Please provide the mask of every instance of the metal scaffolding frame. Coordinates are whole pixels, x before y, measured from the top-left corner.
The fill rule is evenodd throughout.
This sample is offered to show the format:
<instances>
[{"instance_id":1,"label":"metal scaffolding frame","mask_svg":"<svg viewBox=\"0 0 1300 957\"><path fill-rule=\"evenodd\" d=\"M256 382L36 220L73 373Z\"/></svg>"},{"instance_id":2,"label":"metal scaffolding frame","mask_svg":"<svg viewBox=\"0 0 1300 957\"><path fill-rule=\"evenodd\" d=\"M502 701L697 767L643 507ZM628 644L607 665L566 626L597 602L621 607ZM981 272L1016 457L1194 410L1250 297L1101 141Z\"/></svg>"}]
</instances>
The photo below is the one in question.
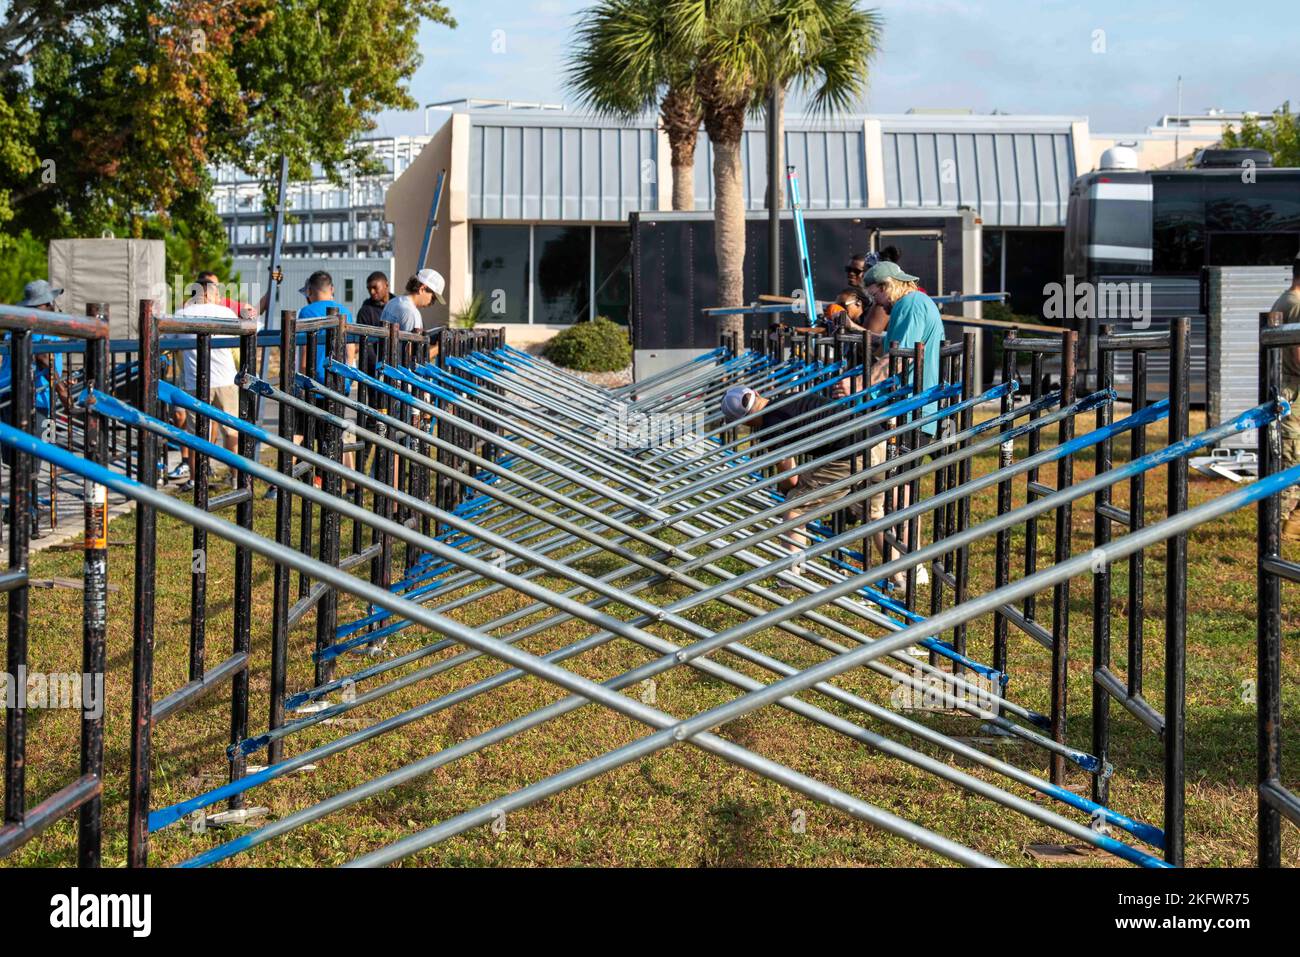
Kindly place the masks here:
<instances>
[{"instance_id":1,"label":"metal scaffolding frame","mask_svg":"<svg viewBox=\"0 0 1300 957\"><path fill-rule=\"evenodd\" d=\"M508 812L679 743L688 743L956 862L985 867L1000 863L962 842L738 745L715 733L737 718L774 704L1019 815L1136 865L1182 864L1186 535L1193 527L1254 503L1261 507L1260 702L1262 748L1266 707L1280 711L1278 655L1280 607L1274 582L1292 569L1266 541L1265 509L1300 472L1262 468L1260 481L1188 509L1186 456L1229 435L1258 428L1264 444L1288 410L1262 368L1260 407L1197 435L1188 434L1185 322L1162 334L1106 336L1103 353L1172 351L1172 395L1116 418L1109 379L1087 397L1073 394L1075 339L1006 339L1002 383L974 395L971 338L943 347L939 385L923 387L924 348L882 350L870 335L756 335L746 350L733 338L699 359L622 389L606 390L506 346L499 332L439 330L429 337L283 314L278 385L252 374L256 329L233 321L157 317L142 303L138 394L129 403L88 381L81 403L90 450L106 425L127 430L138 447L133 476L29 435L19 402L0 439L15 454L14 489L39 459L137 502L129 864L148 864L148 834L223 803L237 810L256 787L529 676L557 685L569 696L221 843L182 863L212 865L592 703L647 725L645 736L356 858L354 866L391 864ZM1143 550L1166 541L1166 681L1163 713L1141 697L1141 604L1126 686L1110 669L1110 617L1094 623L1092 739L1087 749L1067 740L1070 584L1091 575L1094 606L1108 605L1111 565L1127 560L1140 578ZM213 534L236 544L232 655L209 668L203 619L210 584L204 567L191 571L190 682L153 702L153 581L159 512L192 525L196 554ZM151 727L229 680L232 684L228 783L164 808L150 806ZM1160 827L1108 807L1110 698L1162 735L1166 802ZM840 686L833 679L859 668L1047 752L1046 778ZM505 669L287 757L296 735L488 655ZM248 684L254 555L274 563L270 709L264 730L250 729ZM200 481L191 505L155 489L159 439L228 465L239 477L234 491L211 499ZM739 693L700 714L675 716L621 692L682 665ZM1010 625L1051 651L1051 711L1041 715L1008 692ZM759 389L778 407L808 393L827 396L825 406L774 429L723 420L720 399L735 384ZM209 403L205 359L217 336L237 335L241 349L239 417ZM195 334L201 373L193 396L158 380L158 350L162 335ZM598 683L562 665L610 641L627 641L653 653L647 663ZM45 825L24 824L21 751L6 760L6 819L0 852L8 852ZM1267 863L1264 804L1294 819L1294 800L1280 783L1280 737L1261 760L1261 864ZM850 475L810 493L777 494L778 463L793 456L799 477L847 457ZM801 667L745 642L771 628L820 653L816 664ZM474 628L455 614L499 590L523 597L524 605ZM1056 801L1060 811L910 746L909 737ZM1140 505L1143 476L1162 468L1171 489L1165 517L1149 523ZM287 665L312 614L312 685L290 690ZM995 544L995 587L979 593L970 583L970 548L983 541ZM277 489L274 538L253 531L254 479ZM10 571L10 664L22 655L24 583ZM1071 554L1072 508L1093 499L1094 549ZM588 633L535 654L519 643L576 620ZM988 663L968 648L968 624L987 615L995 622ZM0 309L16 358L25 358L23 310ZM207 441L208 420L238 431L237 452ZM253 421L258 398L279 403L276 432ZM1171 444L1147 452L1147 426L1168 418ZM716 604L738 614L720 630L703 624L699 612ZM1040 566L1038 522L1052 519L1053 562ZM25 568L27 544L11 521L10 569ZM1089 798L1064 786L1067 766L1091 775ZM1073 458L1091 448L1098 474L1076 481ZM882 353L891 367L884 382L862 384L862 375ZM917 611L918 567L932 575L927 615ZM1012 580L1013 533L1025 535L1024 575ZM346 343L374 340L357 369L345 361ZM1060 356L1061 390L1045 391L1042 370ZM98 802L80 798L84 827L98 833ZM1135 497L1127 512L1114 506L1109 490L1126 483ZM191 413L193 430L163 420L163 405ZM362 616L340 621L341 595L365 603ZM276 450L275 468L249 457L260 442ZM1267 344L1300 341L1300 332L1264 330ZM1127 435L1132 456L1114 466L1113 443ZM1051 620L1038 621L1035 597L1051 593ZM720 649L754 668L741 672L712 657ZM997 501L993 516L977 522L973 501ZM683 586L684 598L656 599L660 583ZM615 558L614 571L584 571L593 557ZM997 468L977 475L974 462L996 450ZM866 518L868 501L885 496L884 518ZM248 757L265 749L269 765L248 772ZM867 451L883 442L885 462L872 466ZM1023 505L1012 501L1017 478L1027 483ZM234 506L234 523L213 513ZM1055 464L1056 486L1040 479Z\"/></svg>"}]
</instances>

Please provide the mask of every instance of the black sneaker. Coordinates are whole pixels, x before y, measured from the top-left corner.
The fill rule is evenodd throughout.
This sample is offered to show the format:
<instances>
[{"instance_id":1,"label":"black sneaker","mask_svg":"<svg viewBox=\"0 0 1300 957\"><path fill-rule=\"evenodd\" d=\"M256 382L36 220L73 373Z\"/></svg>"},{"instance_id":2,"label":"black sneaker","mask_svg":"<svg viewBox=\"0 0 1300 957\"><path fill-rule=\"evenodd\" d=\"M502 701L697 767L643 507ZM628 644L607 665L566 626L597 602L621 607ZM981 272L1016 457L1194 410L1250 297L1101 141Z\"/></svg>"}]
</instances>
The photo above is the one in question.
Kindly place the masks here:
<instances>
[{"instance_id":1,"label":"black sneaker","mask_svg":"<svg viewBox=\"0 0 1300 957\"><path fill-rule=\"evenodd\" d=\"M178 493L189 493L193 492L195 485L192 479L187 479L183 484L178 487Z\"/></svg>"}]
</instances>

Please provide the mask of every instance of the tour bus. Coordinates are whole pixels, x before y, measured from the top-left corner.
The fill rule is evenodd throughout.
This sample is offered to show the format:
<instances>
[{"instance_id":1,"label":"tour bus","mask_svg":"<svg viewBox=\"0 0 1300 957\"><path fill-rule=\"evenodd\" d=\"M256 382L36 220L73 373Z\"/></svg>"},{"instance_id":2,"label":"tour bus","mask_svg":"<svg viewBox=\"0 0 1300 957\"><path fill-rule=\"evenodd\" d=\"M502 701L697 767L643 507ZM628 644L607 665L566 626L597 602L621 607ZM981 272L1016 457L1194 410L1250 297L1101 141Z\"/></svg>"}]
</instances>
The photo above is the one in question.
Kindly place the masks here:
<instances>
[{"instance_id":1,"label":"tour bus","mask_svg":"<svg viewBox=\"0 0 1300 957\"><path fill-rule=\"evenodd\" d=\"M1203 402L1207 351L1204 269L1214 266L1288 266L1300 252L1300 169L1274 168L1269 154L1263 150L1211 149L1200 152L1191 169L1138 171L1135 152L1120 146L1103 153L1101 169L1078 178L1070 191L1065 238L1065 273L1071 288L1087 289L1096 308L1075 311L1069 318L1085 343L1080 357L1086 383L1092 384L1096 360L1093 338L1101 324L1112 324L1117 330L1166 327L1171 317L1192 317L1191 350L1193 401ZM1166 365L1152 356L1153 387L1167 374Z\"/></svg>"}]
</instances>

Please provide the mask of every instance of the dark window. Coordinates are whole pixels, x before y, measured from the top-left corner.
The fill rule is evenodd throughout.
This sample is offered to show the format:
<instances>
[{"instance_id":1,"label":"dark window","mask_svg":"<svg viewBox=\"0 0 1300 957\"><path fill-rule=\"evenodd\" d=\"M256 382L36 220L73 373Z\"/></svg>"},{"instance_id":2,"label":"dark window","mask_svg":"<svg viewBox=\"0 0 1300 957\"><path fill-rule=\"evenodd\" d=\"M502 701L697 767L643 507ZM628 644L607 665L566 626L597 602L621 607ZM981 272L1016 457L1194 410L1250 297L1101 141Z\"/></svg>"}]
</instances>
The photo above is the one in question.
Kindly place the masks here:
<instances>
[{"instance_id":1,"label":"dark window","mask_svg":"<svg viewBox=\"0 0 1300 957\"><path fill-rule=\"evenodd\" d=\"M590 259L590 227L536 226L534 234L534 250L537 258L535 274L534 324L569 324L587 317L589 305Z\"/></svg>"},{"instance_id":2,"label":"dark window","mask_svg":"<svg viewBox=\"0 0 1300 957\"><path fill-rule=\"evenodd\" d=\"M631 299L631 238L630 229L626 227L596 227L594 252L595 262L595 314L627 325Z\"/></svg>"},{"instance_id":3,"label":"dark window","mask_svg":"<svg viewBox=\"0 0 1300 957\"><path fill-rule=\"evenodd\" d=\"M1259 171L1253 180L1235 171L1230 173L1174 174L1154 175L1153 220L1154 269L1158 274L1197 274L1203 265L1284 265L1294 257L1300 236L1300 182L1293 174Z\"/></svg>"},{"instance_id":4,"label":"dark window","mask_svg":"<svg viewBox=\"0 0 1300 957\"><path fill-rule=\"evenodd\" d=\"M482 316L484 321L491 323L528 323L529 243L529 226L475 225L472 231L474 293L483 295Z\"/></svg>"},{"instance_id":5,"label":"dark window","mask_svg":"<svg viewBox=\"0 0 1300 957\"><path fill-rule=\"evenodd\" d=\"M1245 233L1211 232L1209 236L1206 265L1213 266L1284 266L1292 263L1300 250L1300 232L1286 233Z\"/></svg>"},{"instance_id":6,"label":"dark window","mask_svg":"<svg viewBox=\"0 0 1300 957\"><path fill-rule=\"evenodd\" d=\"M982 283L981 292L988 293L1001 292L1002 277L1001 273L1003 249L1003 233L998 230L984 229L982 233Z\"/></svg>"},{"instance_id":7,"label":"dark window","mask_svg":"<svg viewBox=\"0 0 1300 957\"><path fill-rule=\"evenodd\" d=\"M1205 177L1199 176L1153 175L1153 271L1158 274L1197 274L1204 262L1205 254Z\"/></svg>"},{"instance_id":8,"label":"dark window","mask_svg":"<svg viewBox=\"0 0 1300 957\"><path fill-rule=\"evenodd\" d=\"M1059 230L1019 230L1009 229L1004 232L1006 267L1006 292L1010 293L1009 306L1013 312L1020 315L1042 315L1046 300L1045 287L1048 283L1064 283L1064 232Z\"/></svg>"},{"instance_id":9,"label":"dark window","mask_svg":"<svg viewBox=\"0 0 1300 957\"><path fill-rule=\"evenodd\" d=\"M1254 182L1246 181L1238 174L1227 176L1216 175L1206 177L1205 209L1205 224L1208 232L1241 232L1279 233L1300 231L1300 183L1290 177L1279 177L1260 172Z\"/></svg>"}]
</instances>

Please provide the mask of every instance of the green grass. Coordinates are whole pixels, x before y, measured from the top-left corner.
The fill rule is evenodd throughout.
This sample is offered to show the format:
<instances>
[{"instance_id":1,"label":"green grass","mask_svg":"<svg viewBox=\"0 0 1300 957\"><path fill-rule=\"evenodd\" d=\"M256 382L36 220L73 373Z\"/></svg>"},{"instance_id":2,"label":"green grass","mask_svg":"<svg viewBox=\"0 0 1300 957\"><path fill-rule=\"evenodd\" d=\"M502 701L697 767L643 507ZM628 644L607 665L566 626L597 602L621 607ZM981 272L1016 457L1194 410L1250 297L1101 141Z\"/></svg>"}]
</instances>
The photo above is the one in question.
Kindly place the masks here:
<instances>
[{"instance_id":1,"label":"green grass","mask_svg":"<svg viewBox=\"0 0 1300 957\"><path fill-rule=\"evenodd\" d=\"M419 865L776 866L932 866L944 860L687 745L678 745L510 815L501 834L480 826L409 859ZM1196 530L1190 541L1187 703L1187 860L1193 866L1250 866L1255 846L1255 731L1253 706L1242 701L1242 687L1255 670L1255 514L1252 508ZM602 707L588 706L382 795L349 807L234 859L232 863L257 866L335 865L643 736L647 729ZM1025 849L1032 843L1061 843L1063 835L773 706L723 727L722 736L842 790L1013 864L1036 865ZM555 687L528 677L324 761L314 773L289 776L250 793L280 817L563 697ZM112 596L108 648L104 861L114 867L124 860L129 737L133 515L110 527ZM224 780L230 701L224 687L154 730L153 807L190 797ZM159 521L155 698L185 683L188 656L190 530L164 517ZM1162 816L1161 759L1157 740L1117 705L1112 708L1112 807L1158 825ZM79 671L81 592L58 589L31 592L31 670ZM77 775L78 717L74 712L32 710L28 718L28 800L31 805ZM316 725L289 738L291 755L500 671L503 666L483 657L351 712L341 724ZM1090 743L1091 579L1076 579L1071 589L1070 742L1086 748ZM257 558L255 572L251 728L266 728L272 565ZM209 553L208 660L214 663L230 652L232 548L217 541ZM657 707L684 717L735 697L735 690L685 667L657 679ZM1146 682L1148 698L1162 706L1164 548L1147 552ZM1048 652L1014 630L1010 646L1011 698L1040 712L1048 712ZM76 863L75 822L65 820L2 862L9 867ZM1300 705L1300 606L1293 590L1284 593L1284 715L1295 716ZM605 679L650 659L650 653L619 638L567 664L593 679ZM194 834L179 824L152 836L152 864L178 863L240 831ZM826 654L779 631L756 635L750 646L802 667ZM455 616L475 626L527 604L515 593L499 592L466 603ZM290 689L309 687L314 630L311 616L292 635ZM34 555L33 577L80 577L81 553L67 549ZM839 685L874 702L889 702L889 681L860 669L838 678ZM521 646L541 654L591 633L590 627L570 622L523 641ZM1126 581L1116 574L1113 610L1117 671L1125 668ZM972 594L993 586L991 541L971 552ZM995 752L1025 769L1046 773L1045 753L1018 743ZM691 618L714 630L741 620L739 613L714 603L691 611ZM1092 548L1091 501L1073 509L1073 550ZM943 714L916 718L955 735L979 735L976 720ZM980 661L990 659L991 622L985 618L969 628L969 652ZM1192 505L1223 493L1228 484L1192 474ZM1163 516L1165 484L1160 472L1147 483L1148 518ZM843 707L807 692L804 698L875 731L890 731ZM433 639L414 627L390 641L391 651L406 651ZM1300 837L1284 823L1284 859L1300 865ZM659 604L686 594L682 586L661 585L644 593ZM979 495L972 508L977 522L995 513L995 495ZM1041 564L1050 562L1052 521L1039 522ZM1296 761L1300 743L1294 720L1284 724L1285 751ZM1033 792L981 770L966 770L1028 798ZM765 681L772 677L721 652L716 659ZM274 508L258 499L258 529L269 536ZM1092 456L1076 459L1076 479L1092 474ZM597 573L615 567L608 555L583 567ZM1088 775L1072 770L1066 783L1087 790ZM1111 857L1079 858L1084 867L1118 864ZM911 738L904 743L945 760L946 754ZM345 597L340 619L355 617L361 609ZM979 475L996 466L988 455L975 465ZM356 669L364 659L347 657L339 673ZM792 824L797 811L807 818L802 834ZM657 625L652 631L680 641L672 630ZM1046 617L1050 596L1041 596L1039 617ZM1054 466L1042 478L1054 485Z\"/></svg>"}]
</instances>

